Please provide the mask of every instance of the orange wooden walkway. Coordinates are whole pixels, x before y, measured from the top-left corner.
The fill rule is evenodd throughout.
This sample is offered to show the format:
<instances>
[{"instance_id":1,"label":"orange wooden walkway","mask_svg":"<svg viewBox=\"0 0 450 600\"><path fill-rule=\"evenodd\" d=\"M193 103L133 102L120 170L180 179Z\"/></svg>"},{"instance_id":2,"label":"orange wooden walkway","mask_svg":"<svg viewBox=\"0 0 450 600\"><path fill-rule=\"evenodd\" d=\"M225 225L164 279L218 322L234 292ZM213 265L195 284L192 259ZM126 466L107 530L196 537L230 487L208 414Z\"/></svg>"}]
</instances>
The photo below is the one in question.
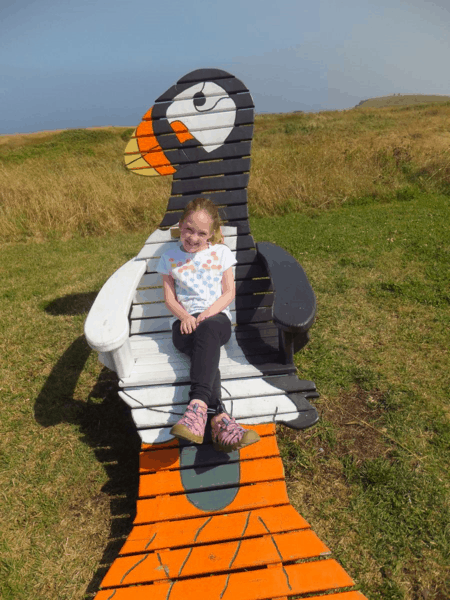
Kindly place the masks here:
<instances>
[{"instance_id":1,"label":"orange wooden walkway","mask_svg":"<svg viewBox=\"0 0 450 600\"><path fill-rule=\"evenodd\" d=\"M180 446L177 440L151 446L143 445L140 457L140 483L134 527L116 559L105 576L95 600L232 600L281 600L302 594L316 594L307 600L364 600L365 596L352 589L354 581L336 561L329 557L330 551L289 503L284 478L284 471L277 444L274 423L247 427L258 431L261 440L233 455L204 454L201 467L180 465ZM208 511L198 508L207 494L229 495L231 500L223 509ZM195 474L206 469L214 473L214 489L191 486L187 495L186 481L195 481ZM238 486L229 484L230 462L238 475Z\"/></svg>"}]
</instances>

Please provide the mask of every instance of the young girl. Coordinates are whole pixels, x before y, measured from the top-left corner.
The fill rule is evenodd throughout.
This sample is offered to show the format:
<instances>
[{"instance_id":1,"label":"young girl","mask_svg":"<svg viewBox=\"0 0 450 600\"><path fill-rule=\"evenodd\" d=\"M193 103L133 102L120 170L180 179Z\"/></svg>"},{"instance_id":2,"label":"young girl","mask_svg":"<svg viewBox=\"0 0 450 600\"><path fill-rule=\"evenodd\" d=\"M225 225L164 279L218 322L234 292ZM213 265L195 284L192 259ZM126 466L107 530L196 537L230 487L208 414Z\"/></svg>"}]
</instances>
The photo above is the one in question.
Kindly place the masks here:
<instances>
[{"instance_id":1,"label":"young girl","mask_svg":"<svg viewBox=\"0 0 450 600\"><path fill-rule=\"evenodd\" d=\"M173 343L178 350L191 356L191 386L189 394L190 402L183 416L171 429L172 436L200 444L203 442L207 413L214 414L211 420L212 437L214 448L227 453L259 441L260 437L255 431L242 428L225 410L221 401L221 383L219 367L220 347L229 341L231 334L231 313L227 307L235 297L235 285L232 268L237 262L229 248L224 244L220 228L221 221L217 208L209 198L196 198L187 205L179 222L180 230L180 241L175 247L162 255L155 271L162 273L166 305L175 316L171 321Z\"/></svg>"}]
</instances>

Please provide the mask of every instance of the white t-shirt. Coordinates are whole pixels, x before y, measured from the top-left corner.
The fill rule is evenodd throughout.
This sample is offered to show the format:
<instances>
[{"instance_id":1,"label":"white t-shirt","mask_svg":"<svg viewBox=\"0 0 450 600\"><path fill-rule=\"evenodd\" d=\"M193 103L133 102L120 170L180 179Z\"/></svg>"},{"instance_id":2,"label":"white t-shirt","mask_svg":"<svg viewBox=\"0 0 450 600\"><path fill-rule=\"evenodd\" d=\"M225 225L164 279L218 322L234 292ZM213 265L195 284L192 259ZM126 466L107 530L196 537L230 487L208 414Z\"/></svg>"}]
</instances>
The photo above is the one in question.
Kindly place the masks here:
<instances>
[{"instance_id":1,"label":"white t-shirt","mask_svg":"<svg viewBox=\"0 0 450 600\"><path fill-rule=\"evenodd\" d=\"M157 272L164 274L171 274L174 279L177 299L186 311L190 314L206 311L222 294L222 278L225 271L237 263L235 256L225 243L212 245L208 242L208 248L199 252L189 253L181 250L182 243L180 239L173 247L162 255L156 268ZM227 306L222 312L232 321L231 312ZM178 318L174 316L170 321L170 328Z\"/></svg>"}]
</instances>

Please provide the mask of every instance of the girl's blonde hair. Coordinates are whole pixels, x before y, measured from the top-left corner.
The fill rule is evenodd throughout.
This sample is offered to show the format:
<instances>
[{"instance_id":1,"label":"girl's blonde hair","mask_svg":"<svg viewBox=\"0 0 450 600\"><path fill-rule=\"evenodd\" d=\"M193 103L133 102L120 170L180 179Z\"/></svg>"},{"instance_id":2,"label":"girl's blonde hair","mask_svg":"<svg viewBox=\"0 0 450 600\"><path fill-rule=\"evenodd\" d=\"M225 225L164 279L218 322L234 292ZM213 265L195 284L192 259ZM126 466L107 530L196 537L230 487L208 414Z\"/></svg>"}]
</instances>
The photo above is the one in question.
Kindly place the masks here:
<instances>
[{"instance_id":1,"label":"girl's blonde hair","mask_svg":"<svg viewBox=\"0 0 450 600\"><path fill-rule=\"evenodd\" d=\"M217 206L208 197L197 197L186 205L182 216L179 221L180 226L193 214L199 211L204 211L209 215L212 221L211 227L212 235L209 243L212 245L223 243L221 227L224 223L221 218Z\"/></svg>"}]
</instances>

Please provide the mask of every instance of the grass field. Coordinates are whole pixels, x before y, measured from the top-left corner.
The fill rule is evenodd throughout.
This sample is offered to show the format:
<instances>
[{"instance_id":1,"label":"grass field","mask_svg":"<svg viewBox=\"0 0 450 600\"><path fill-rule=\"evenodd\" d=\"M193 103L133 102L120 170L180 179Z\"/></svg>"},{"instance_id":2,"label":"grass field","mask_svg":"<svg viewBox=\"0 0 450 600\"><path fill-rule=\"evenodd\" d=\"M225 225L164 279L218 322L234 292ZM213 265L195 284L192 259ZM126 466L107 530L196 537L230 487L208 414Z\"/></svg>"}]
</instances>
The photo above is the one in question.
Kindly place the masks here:
<instances>
[{"instance_id":1,"label":"grass field","mask_svg":"<svg viewBox=\"0 0 450 600\"><path fill-rule=\"evenodd\" d=\"M290 500L371 600L447 600L450 596L450 546L449 465L450 443L448 334L450 317L448 154L443 140L448 139L450 106L442 105L430 116L430 107L316 115L271 115L257 119L249 205L251 230L256 242L266 240L284 247L304 266L318 299L318 310L309 345L295 356L300 378L314 380L322 397L316 403L321 419L316 427L300 433L277 425ZM91 599L131 528L136 501L139 440L127 408L117 396L115 375L102 368L82 337L84 320L98 290L114 270L136 254L165 211L167 181L159 183L120 172L120 155L127 132L111 130L104 138L69 131L53 145L28 139L5 142L0 163L4 243L0 248L1 289L0 422L0 597L6 600ZM334 201L308 204L286 193L291 159L282 161L282 144L289 140L289 157L296 151L306 159L295 164L313 192L315 176L319 193ZM43 191L51 180L59 191L47 190L47 222L23 202L21 229L14 229L12 192L19 203L22 191L14 176ZM355 144L347 176L338 170L338 150L331 143L331 121L337 129L340 118L341 138ZM373 194L364 189L366 173L361 156L369 156L368 141L378 145L380 179ZM410 160L397 159L385 149L396 148L404 125ZM54 194L65 201L66 223L51 211ZM114 216L110 229L93 226L109 206ZM119 209L114 185L122 191L129 185L129 203ZM354 194L337 201L337 190L353 181ZM144 212L142 198L158 198L154 211ZM408 114L414 114L423 137L413 137L413 118L406 127ZM273 159L277 169L266 162L270 147L274 148ZM86 188L83 182L81 167L89 165ZM74 215L83 198L85 211ZM278 193L271 191L279 172ZM331 145L320 150L325 138Z\"/></svg>"},{"instance_id":2,"label":"grass field","mask_svg":"<svg viewBox=\"0 0 450 600\"><path fill-rule=\"evenodd\" d=\"M393 95L377 97L368 99L359 103L357 107L362 106L365 108L381 108L395 106L409 106L421 104L440 103L448 103L450 100L450 96L446 95L403 94L393 94Z\"/></svg>"}]
</instances>

